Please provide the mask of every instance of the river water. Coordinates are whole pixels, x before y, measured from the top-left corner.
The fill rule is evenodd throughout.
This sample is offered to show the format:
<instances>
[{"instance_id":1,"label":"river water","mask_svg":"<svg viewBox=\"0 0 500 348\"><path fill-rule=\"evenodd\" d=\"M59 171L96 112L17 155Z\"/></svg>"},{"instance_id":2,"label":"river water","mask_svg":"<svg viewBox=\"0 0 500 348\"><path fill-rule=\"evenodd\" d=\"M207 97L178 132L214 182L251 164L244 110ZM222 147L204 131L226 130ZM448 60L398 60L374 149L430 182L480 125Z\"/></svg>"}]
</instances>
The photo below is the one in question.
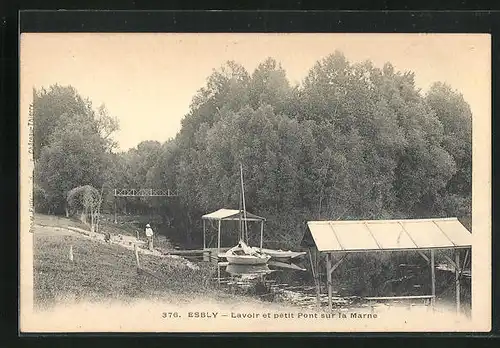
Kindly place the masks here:
<instances>
[{"instance_id":1,"label":"river water","mask_svg":"<svg viewBox=\"0 0 500 348\"><path fill-rule=\"evenodd\" d=\"M304 308L315 308L317 305L317 292L315 284L310 271L305 268L303 262L297 262L293 264L279 263L271 261L267 265L257 266L234 265L225 263L219 263L218 267L217 274L214 278L219 284L231 292L260 298L265 301L271 301L275 302L282 301ZM347 306L354 300L344 297L334 296L333 302L337 306ZM319 296L322 307L328 304L325 286L322 286L321 292Z\"/></svg>"},{"instance_id":2,"label":"river water","mask_svg":"<svg viewBox=\"0 0 500 348\"><path fill-rule=\"evenodd\" d=\"M262 266L242 266L220 263L213 275L213 280L227 291L231 293L260 298L265 301L276 302L282 301L303 308L310 309L320 307L328 307L328 297L324 269L321 275L319 296L312 274L308 257L294 260L294 264L277 264L270 261L268 265ZM430 295L430 286L429 271L428 267L412 266L401 264L394 274L394 279L388 279L386 283L387 287L380 289L380 294L369 294L357 295L352 292L353 285L348 275L336 277L333 283L333 296L332 301L333 307L339 310L364 307L369 307L368 301L363 298L367 296L389 296ZM436 268L436 304L442 303L447 306L453 306L455 299L454 272L448 271ZM470 316L471 298L471 284L470 276L461 278L461 300L465 315ZM183 239L175 238L176 234L164 227L161 223L157 223L158 231L167 237L173 246L183 249L190 248ZM189 258L193 261L202 262L199 258ZM421 305L424 301L417 301L413 305ZM393 301L396 305L398 301Z\"/></svg>"},{"instance_id":3,"label":"river water","mask_svg":"<svg viewBox=\"0 0 500 348\"><path fill-rule=\"evenodd\" d=\"M266 265L258 266L230 265L222 262L218 264L217 270L214 275L214 281L231 293L260 298L261 300L275 302L285 302L305 309L324 308L328 307L328 299L326 283L323 278L320 287L320 294L318 295L314 280L307 264L307 258L297 261L293 264L270 262ZM363 297L349 295L345 290L342 283L338 284L333 284L332 306L339 310L348 310L354 308L370 308L370 304ZM403 280L398 289L402 293L394 293L383 296L423 295L428 295L427 284L416 284L412 282L405 283ZM449 286L438 286L436 292L437 296L436 303L448 306L455 302L454 282ZM465 315L470 315L470 278L465 277L461 279L461 289L462 307ZM393 305L425 306L430 304L425 300L412 300L412 302L403 301L392 301ZM436 278L445 283L455 277L452 273L436 269ZM426 270L421 270L424 274Z\"/></svg>"}]
</instances>

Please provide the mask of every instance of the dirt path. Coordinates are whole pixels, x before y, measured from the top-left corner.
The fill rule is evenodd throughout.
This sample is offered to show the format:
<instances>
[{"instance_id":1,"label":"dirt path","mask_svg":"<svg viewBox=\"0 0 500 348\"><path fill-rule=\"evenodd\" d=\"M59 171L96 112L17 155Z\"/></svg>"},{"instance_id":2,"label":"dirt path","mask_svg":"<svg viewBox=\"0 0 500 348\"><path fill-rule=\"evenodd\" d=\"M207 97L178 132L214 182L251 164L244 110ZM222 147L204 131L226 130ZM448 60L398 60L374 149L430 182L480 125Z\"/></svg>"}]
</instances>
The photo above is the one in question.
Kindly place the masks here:
<instances>
[{"instance_id":1,"label":"dirt path","mask_svg":"<svg viewBox=\"0 0 500 348\"><path fill-rule=\"evenodd\" d=\"M67 235L76 236L89 239L99 243L111 245L116 245L133 251L137 245L138 253L163 258L168 258L180 260L184 262L186 266L192 269L198 269L198 266L190 261L179 256L173 255L168 255L168 251L160 250L156 248L152 251L147 248L146 241L138 239L133 236L124 235L120 234L111 236L109 243L105 239L105 233L94 232L75 226L63 226L66 219L60 218L50 218L49 221L39 221L35 220L35 233L43 235L53 235L62 236Z\"/></svg>"}]
</instances>

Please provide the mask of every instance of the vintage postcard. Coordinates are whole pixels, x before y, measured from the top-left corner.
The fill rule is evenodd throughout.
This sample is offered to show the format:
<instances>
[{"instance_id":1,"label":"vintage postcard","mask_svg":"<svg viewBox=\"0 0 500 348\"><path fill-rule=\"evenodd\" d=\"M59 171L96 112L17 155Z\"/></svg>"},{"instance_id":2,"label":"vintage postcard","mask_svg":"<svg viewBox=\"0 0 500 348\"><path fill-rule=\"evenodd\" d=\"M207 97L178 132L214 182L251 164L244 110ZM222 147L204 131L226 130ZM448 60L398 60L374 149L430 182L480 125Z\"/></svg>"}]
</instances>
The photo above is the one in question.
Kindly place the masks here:
<instances>
[{"instance_id":1,"label":"vintage postcard","mask_svg":"<svg viewBox=\"0 0 500 348\"><path fill-rule=\"evenodd\" d=\"M390 332L489 331L491 327L491 37L484 34L336 34L26 33L20 37L20 178L21 182L20 277L20 332Z\"/></svg>"}]
</instances>

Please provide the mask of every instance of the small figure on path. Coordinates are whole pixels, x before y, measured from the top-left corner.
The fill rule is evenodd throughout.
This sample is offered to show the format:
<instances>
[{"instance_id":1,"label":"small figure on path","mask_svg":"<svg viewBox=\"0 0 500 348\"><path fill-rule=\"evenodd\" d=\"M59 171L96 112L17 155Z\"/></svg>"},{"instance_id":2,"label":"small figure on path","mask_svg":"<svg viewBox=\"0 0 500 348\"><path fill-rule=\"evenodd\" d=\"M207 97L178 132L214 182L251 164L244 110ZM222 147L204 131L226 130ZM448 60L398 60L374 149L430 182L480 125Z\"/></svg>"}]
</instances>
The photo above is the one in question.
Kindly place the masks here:
<instances>
[{"instance_id":1,"label":"small figure on path","mask_svg":"<svg viewBox=\"0 0 500 348\"><path fill-rule=\"evenodd\" d=\"M147 224L146 227L145 233L147 237L148 241L148 246L149 250L153 251L153 237L154 233L149 224Z\"/></svg>"}]
</instances>

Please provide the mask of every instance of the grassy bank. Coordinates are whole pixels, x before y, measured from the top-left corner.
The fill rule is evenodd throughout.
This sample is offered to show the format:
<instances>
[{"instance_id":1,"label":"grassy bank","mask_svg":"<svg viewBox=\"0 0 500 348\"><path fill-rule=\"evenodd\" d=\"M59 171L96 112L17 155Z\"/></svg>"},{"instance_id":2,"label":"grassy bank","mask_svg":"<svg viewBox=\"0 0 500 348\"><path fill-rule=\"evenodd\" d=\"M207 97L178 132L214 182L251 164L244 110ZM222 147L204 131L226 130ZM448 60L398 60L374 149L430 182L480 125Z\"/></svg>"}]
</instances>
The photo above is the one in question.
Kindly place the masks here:
<instances>
[{"instance_id":1,"label":"grassy bank","mask_svg":"<svg viewBox=\"0 0 500 348\"><path fill-rule=\"evenodd\" d=\"M41 308L49 307L64 301L77 301L84 300L93 302L115 300L127 302L139 300L172 300L178 303L189 302L199 297L212 298L218 301L230 299L231 295L223 293L211 279L214 271L214 265L200 264L192 268L181 258L164 258L140 253L140 266L161 276L162 280L137 271L134 252L119 245L100 242L68 229L67 227L86 228L77 221L63 218L38 215L35 217L34 236L34 299L36 307ZM70 246L72 249L73 261L70 260Z\"/></svg>"}]
</instances>

